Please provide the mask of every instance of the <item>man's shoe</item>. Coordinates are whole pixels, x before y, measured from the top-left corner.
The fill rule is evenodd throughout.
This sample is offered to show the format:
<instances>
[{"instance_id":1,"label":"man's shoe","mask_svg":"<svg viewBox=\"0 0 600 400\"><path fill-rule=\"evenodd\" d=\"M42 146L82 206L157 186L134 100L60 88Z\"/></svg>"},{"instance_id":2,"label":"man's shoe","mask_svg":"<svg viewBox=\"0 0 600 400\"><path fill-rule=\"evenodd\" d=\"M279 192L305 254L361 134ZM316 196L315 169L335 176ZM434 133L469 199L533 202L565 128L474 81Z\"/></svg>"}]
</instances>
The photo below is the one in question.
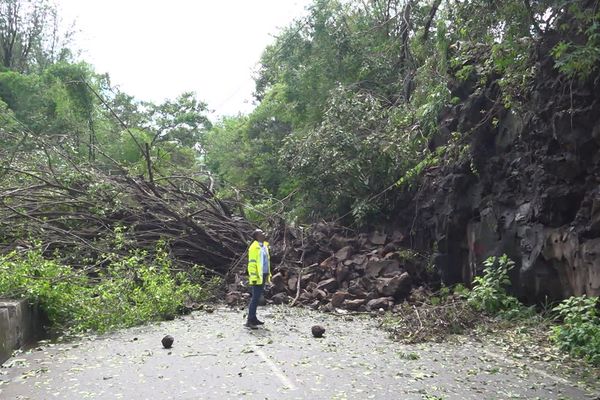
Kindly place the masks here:
<instances>
[{"instance_id":1,"label":"man's shoe","mask_svg":"<svg viewBox=\"0 0 600 400\"><path fill-rule=\"evenodd\" d=\"M255 325L264 325L264 322L261 321L257 319L255 319L251 322Z\"/></svg>"},{"instance_id":2,"label":"man's shoe","mask_svg":"<svg viewBox=\"0 0 600 400\"><path fill-rule=\"evenodd\" d=\"M248 321L243 325L246 327L250 329L252 329L254 330L258 329L257 325L255 323Z\"/></svg>"}]
</instances>

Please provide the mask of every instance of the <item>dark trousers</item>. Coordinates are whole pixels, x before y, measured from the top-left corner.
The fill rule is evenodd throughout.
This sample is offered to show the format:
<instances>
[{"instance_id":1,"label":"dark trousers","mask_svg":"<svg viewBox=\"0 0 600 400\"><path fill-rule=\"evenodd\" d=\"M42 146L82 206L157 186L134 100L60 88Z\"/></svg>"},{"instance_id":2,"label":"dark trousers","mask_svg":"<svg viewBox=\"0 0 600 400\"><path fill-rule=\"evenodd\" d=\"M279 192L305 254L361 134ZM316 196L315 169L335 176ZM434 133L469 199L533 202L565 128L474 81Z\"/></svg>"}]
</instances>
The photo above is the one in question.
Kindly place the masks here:
<instances>
[{"instance_id":1,"label":"dark trousers","mask_svg":"<svg viewBox=\"0 0 600 400\"><path fill-rule=\"evenodd\" d=\"M268 275L264 273L263 278L263 285L257 285L251 286L251 293L252 297L249 305L248 320L251 322L257 319L256 313L259 301L261 297L264 292L264 285L266 281Z\"/></svg>"}]
</instances>

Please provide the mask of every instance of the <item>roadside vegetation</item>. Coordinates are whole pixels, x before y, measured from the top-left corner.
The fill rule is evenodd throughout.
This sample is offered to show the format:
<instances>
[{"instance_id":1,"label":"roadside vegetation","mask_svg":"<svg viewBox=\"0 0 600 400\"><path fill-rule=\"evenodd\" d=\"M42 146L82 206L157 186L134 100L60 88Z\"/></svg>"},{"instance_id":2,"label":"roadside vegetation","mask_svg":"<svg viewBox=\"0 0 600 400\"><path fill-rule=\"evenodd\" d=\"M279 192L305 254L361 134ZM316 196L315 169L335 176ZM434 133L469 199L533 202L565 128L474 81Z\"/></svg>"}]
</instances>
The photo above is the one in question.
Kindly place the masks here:
<instances>
[{"instance_id":1,"label":"roadside vegetation","mask_svg":"<svg viewBox=\"0 0 600 400\"><path fill-rule=\"evenodd\" d=\"M25 298L39 307L48 319L52 330L56 332L103 332L138 325L152 321L173 319L178 315L190 310L199 303L211 299L220 283L219 278L206 278L201 267L194 267L185 271L177 271L164 249L159 249L151 261L141 252L133 252L127 258L108 253L104 258L104 268L99 272L90 275L86 269L75 269L51 258L45 257L38 248L24 253L13 252L0 256L0 293L11 298Z\"/></svg>"},{"instance_id":2,"label":"roadside vegetation","mask_svg":"<svg viewBox=\"0 0 600 400\"><path fill-rule=\"evenodd\" d=\"M414 304L405 304L400 313L387 315L383 321L383 326L397 340L408 343L416 343L428 341L441 341L452 335L489 334L499 339L503 346L523 352L540 360L556 359L555 349L559 349L569 354L575 359L583 359L592 366L600 367L600 318L598 312L600 302L598 297L579 296L566 299L556 304L547 304L543 306L525 306L509 292L510 288L509 272L514 266L514 262L504 255L500 257L491 257L485 261L483 275L475 278L472 289L468 289L461 285L446 287Z\"/></svg>"}]
</instances>

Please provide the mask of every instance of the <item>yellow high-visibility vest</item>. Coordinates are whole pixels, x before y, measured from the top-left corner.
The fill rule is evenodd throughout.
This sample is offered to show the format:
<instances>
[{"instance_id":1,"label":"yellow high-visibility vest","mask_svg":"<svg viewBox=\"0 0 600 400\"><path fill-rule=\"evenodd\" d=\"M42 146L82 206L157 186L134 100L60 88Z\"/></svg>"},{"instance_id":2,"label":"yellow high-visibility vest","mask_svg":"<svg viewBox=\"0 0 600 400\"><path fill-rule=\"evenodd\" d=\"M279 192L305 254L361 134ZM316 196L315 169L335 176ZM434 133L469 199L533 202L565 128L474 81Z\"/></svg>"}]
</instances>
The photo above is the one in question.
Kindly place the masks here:
<instances>
[{"instance_id":1,"label":"yellow high-visibility vest","mask_svg":"<svg viewBox=\"0 0 600 400\"><path fill-rule=\"evenodd\" d=\"M250 246L248 252L248 267L249 285L253 286L256 285L263 285L263 265L262 258L260 254L260 246L259 242L255 240ZM264 240L263 245L267 253L267 258L269 261L268 275L267 279L267 283L270 283L271 279L271 271L270 260L269 243Z\"/></svg>"}]
</instances>

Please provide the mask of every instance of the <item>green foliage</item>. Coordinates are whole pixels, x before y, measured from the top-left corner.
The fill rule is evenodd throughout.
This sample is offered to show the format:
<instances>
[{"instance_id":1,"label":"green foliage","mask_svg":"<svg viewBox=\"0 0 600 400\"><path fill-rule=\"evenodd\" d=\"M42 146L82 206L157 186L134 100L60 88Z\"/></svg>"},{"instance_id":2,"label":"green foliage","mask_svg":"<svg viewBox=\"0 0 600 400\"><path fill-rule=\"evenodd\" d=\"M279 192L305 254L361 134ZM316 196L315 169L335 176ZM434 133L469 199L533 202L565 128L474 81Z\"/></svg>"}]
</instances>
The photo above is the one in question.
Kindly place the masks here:
<instances>
[{"instance_id":1,"label":"green foliage","mask_svg":"<svg viewBox=\"0 0 600 400\"><path fill-rule=\"evenodd\" d=\"M514 262L505 254L500 257L491 257L484 261L484 272L483 276L474 277L473 288L468 294L468 303L478 311L483 311L492 315L498 315L507 318L514 318L526 314L527 312L516 298L507 293L506 287L510 286L510 281L508 273L514 266Z\"/></svg>"},{"instance_id":2,"label":"green foliage","mask_svg":"<svg viewBox=\"0 0 600 400\"><path fill-rule=\"evenodd\" d=\"M332 93L328 109L320 126L315 129L295 132L287 138L281 154L290 167L290 172L299 184L299 191L303 197L305 204L310 204L312 209L320 209L329 214L344 213L353 210L356 216L365 211L370 195L380 192L393 183L393 178L397 169L409 162L416 154L411 147L411 142L403 135L400 126L389 124L389 120L394 117L378 98L367 92L350 91L340 87L336 92Z\"/></svg>"},{"instance_id":3,"label":"green foliage","mask_svg":"<svg viewBox=\"0 0 600 400\"><path fill-rule=\"evenodd\" d=\"M555 67L570 78L585 80L594 74L598 74L600 67L600 12L593 13L582 10L578 4L574 3L569 6L569 11L572 15L573 21L560 28L566 31L576 28L578 33L584 37L584 43L578 43L561 40L552 50L552 54L555 60Z\"/></svg>"},{"instance_id":4,"label":"green foliage","mask_svg":"<svg viewBox=\"0 0 600 400\"><path fill-rule=\"evenodd\" d=\"M580 297L571 297L565 300L552 310L558 313L558 316L562 319L563 323L552 328L552 340L563 350L568 352L577 357L585 358L586 360L595 365L600 366L600 316L598 312L599 301L598 297L588 297L584 295Z\"/></svg>"},{"instance_id":5,"label":"green foliage","mask_svg":"<svg viewBox=\"0 0 600 400\"><path fill-rule=\"evenodd\" d=\"M427 155L428 156L413 167L406 171L406 173L396 182L396 186L401 187L405 187L412 188L417 180L427 169L440 163L441 159L445 152L446 148L443 146L437 148L435 152Z\"/></svg>"},{"instance_id":6,"label":"green foliage","mask_svg":"<svg viewBox=\"0 0 600 400\"><path fill-rule=\"evenodd\" d=\"M183 310L184 302L189 299L200 302L206 298L219 282L207 280L197 267L188 274L182 272L174 274L171 263L165 252L159 250L153 260L148 261L145 253L134 253L123 259L111 254L106 257L107 269L94 279L79 271L53 260L44 259L39 250L32 250L21 256L15 252L0 257L0 296L23 297L40 305L55 327L67 328L77 331L89 330L102 332L118 328L136 325L155 320L172 318Z\"/></svg>"},{"instance_id":7,"label":"green foliage","mask_svg":"<svg viewBox=\"0 0 600 400\"><path fill-rule=\"evenodd\" d=\"M263 196L281 198L293 193L293 214L305 219L350 216L349 221L364 224L385 213L393 202L387 192L396 182L410 187L427 167L439 164L446 155L428 153L426 145L438 132L440 115L451 105L462 101L459 97L451 98L448 82L461 82L472 90L481 90L493 78L501 86L505 107L518 107L535 71L530 58L531 46L544 27L549 30L552 23L544 19L552 11L560 12L563 2L548 0L525 2L514 0L499 2L479 1L459 2L451 6L445 2L432 14L431 2L350 2L315 0L306 18L294 21L263 54L256 82L256 97L261 103L250 116L225 119L207 135L206 158L209 169L240 189L234 194L253 205L263 202ZM459 152L449 151L448 158L464 150L464 141L456 140Z\"/></svg>"}]
</instances>

